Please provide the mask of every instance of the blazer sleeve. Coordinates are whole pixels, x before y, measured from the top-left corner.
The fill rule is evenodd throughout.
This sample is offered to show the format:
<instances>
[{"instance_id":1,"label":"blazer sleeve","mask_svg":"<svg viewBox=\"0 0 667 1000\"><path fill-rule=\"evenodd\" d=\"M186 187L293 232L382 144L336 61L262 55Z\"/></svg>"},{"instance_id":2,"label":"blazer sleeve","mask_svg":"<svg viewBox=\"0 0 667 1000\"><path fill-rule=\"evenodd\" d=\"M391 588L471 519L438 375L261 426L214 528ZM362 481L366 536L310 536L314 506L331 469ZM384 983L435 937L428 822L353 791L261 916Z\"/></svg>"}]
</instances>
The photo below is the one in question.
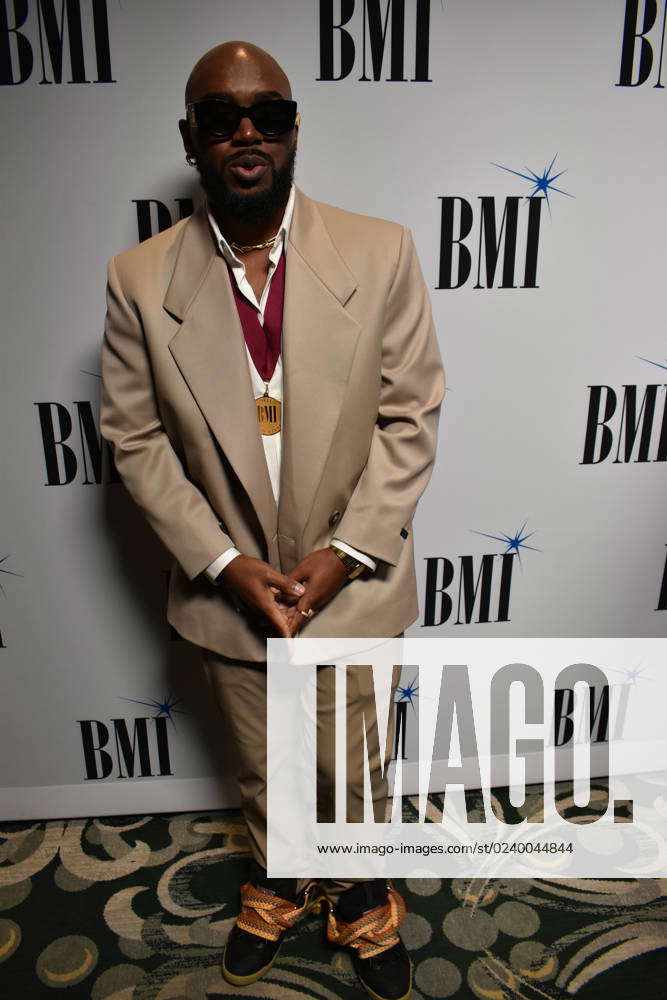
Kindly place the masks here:
<instances>
[{"instance_id":1,"label":"blazer sleeve","mask_svg":"<svg viewBox=\"0 0 667 1000\"><path fill-rule=\"evenodd\" d=\"M336 535L349 544L377 559L395 565L399 559L417 503L428 483L435 459L439 415L445 387L444 374L432 320L430 302L410 232L404 227L396 270L386 302L385 323L382 335L382 360L380 402L367 462L336 530Z\"/></svg>"},{"instance_id":2,"label":"blazer sleeve","mask_svg":"<svg viewBox=\"0 0 667 1000\"><path fill-rule=\"evenodd\" d=\"M190 480L164 429L160 416L151 367L140 316L124 294L114 259L108 263L107 310L102 351L102 384L100 425L102 435L111 445L117 470L125 486L157 534L191 580L197 576L218 556L233 545L231 538L223 532L220 521L204 495Z\"/></svg>"}]
</instances>

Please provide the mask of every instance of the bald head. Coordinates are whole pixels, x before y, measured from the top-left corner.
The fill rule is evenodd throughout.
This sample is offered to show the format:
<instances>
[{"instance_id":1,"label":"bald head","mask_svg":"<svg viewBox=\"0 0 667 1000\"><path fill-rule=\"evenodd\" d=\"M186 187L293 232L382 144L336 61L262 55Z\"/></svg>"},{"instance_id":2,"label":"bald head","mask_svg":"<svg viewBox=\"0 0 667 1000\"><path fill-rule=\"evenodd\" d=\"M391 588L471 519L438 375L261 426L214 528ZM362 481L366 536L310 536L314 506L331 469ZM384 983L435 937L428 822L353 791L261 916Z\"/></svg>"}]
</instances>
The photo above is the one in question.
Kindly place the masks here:
<instances>
[{"instance_id":1,"label":"bald head","mask_svg":"<svg viewBox=\"0 0 667 1000\"><path fill-rule=\"evenodd\" d=\"M212 94L223 94L240 89L272 93L286 99L291 99L291 88L288 78L276 60L267 52L254 44L242 41L230 41L219 45L206 52L198 61L191 72L186 85L185 96L186 104Z\"/></svg>"}]
</instances>

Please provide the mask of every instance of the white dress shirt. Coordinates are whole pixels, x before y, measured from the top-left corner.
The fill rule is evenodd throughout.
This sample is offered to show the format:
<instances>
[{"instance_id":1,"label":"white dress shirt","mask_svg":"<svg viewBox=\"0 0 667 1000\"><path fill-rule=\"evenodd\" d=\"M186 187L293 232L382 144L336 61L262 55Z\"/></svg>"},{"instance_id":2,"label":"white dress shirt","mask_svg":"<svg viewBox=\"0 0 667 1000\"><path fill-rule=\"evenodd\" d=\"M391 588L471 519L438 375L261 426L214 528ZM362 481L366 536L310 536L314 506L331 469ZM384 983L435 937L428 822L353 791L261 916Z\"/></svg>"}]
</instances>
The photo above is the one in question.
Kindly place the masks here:
<instances>
[{"instance_id":1,"label":"white dress shirt","mask_svg":"<svg viewBox=\"0 0 667 1000\"><path fill-rule=\"evenodd\" d=\"M221 232L212 212L208 208L208 219L217 244L230 269L239 291L257 311L259 322L264 326L264 314L272 279L283 251L287 254L287 241L294 207L295 189L293 185L275 242L269 252L267 278L259 302L247 278L244 263L234 252ZM261 436L273 494L277 505L279 498L281 451L281 431L274 434ZM215 559L205 570L207 577L213 582L228 564L241 553L232 546ZM283 405L282 388L282 363L280 355L268 386L268 394ZM255 399L264 394L267 386L254 365L250 352L246 343L246 355ZM333 539L333 543L372 570L376 569L376 563L370 556L360 552L339 539Z\"/></svg>"}]
</instances>

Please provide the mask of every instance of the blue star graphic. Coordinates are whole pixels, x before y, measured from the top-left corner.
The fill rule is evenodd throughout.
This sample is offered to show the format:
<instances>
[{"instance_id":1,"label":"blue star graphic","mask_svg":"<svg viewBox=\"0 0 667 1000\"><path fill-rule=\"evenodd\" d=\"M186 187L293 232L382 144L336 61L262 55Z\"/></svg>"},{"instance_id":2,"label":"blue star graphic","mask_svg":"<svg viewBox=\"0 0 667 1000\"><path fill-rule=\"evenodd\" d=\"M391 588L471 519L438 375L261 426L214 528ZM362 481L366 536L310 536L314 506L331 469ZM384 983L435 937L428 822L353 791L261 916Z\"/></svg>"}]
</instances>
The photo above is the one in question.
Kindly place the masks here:
<instances>
[{"instance_id":1,"label":"blue star graphic","mask_svg":"<svg viewBox=\"0 0 667 1000\"><path fill-rule=\"evenodd\" d=\"M526 540L534 534L534 531L527 534L522 534L528 521L526 520L521 527L513 536L502 532L499 535L495 535L471 529L473 532L506 544L505 554L511 552L517 555L520 563L521 560L520 549L529 549L535 551L542 551L541 549L526 544Z\"/></svg>"},{"instance_id":2,"label":"blue star graphic","mask_svg":"<svg viewBox=\"0 0 667 1000\"><path fill-rule=\"evenodd\" d=\"M175 727L173 716L174 711L178 714L187 714L175 708L176 705L180 703L182 699L173 699L171 693L161 702L152 698L150 701L144 701L128 698L121 699L137 704L146 706L157 710L154 716L156 718L163 716L167 717Z\"/></svg>"},{"instance_id":3,"label":"blue star graphic","mask_svg":"<svg viewBox=\"0 0 667 1000\"><path fill-rule=\"evenodd\" d=\"M549 198L549 191L554 191L574 198L575 196L555 186L554 181L567 171L563 170L558 173L552 175L550 174L558 154L555 154L549 166L545 166L543 173L539 175L526 166L527 173L522 173L494 162L491 164L508 172L512 173L532 183L535 187L528 197L532 198L539 193L544 194L550 213L551 209Z\"/></svg>"},{"instance_id":4,"label":"blue star graphic","mask_svg":"<svg viewBox=\"0 0 667 1000\"><path fill-rule=\"evenodd\" d=\"M636 684L638 679L645 680L655 680L655 678L644 676L644 671L648 668L639 666L634 668L622 670L618 670L614 668L607 667L603 668L612 672L621 674L624 678L626 683L632 684L634 687Z\"/></svg>"},{"instance_id":5,"label":"blue star graphic","mask_svg":"<svg viewBox=\"0 0 667 1000\"><path fill-rule=\"evenodd\" d=\"M652 365L656 366L665 370L667 370L667 365L659 363L643 357L639 356L635 356L640 360L644 361Z\"/></svg>"},{"instance_id":6,"label":"blue star graphic","mask_svg":"<svg viewBox=\"0 0 667 1000\"><path fill-rule=\"evenodd\" d=\"M1 574L17 576L18 577L22 577L22 574L9 570L0 566L0 572ZM4 563L7 559L11 558L9 554L1 558L0 559L0 564ZM5 592L0 581L0 592L5 596Z\"/></svg>"},{"instance_id":7,"label":"blue star graphic","mask_svg":"<svg viewBox=\"0 0 667 1000\"><path fill-rule=\"evenodd\" d=\"M396 702L409 702L416 712L413 698L418 697L418 693L417 676L415 676L406 687L398 686L397 691L398 697Z\"/></svg>"}]
</instances>

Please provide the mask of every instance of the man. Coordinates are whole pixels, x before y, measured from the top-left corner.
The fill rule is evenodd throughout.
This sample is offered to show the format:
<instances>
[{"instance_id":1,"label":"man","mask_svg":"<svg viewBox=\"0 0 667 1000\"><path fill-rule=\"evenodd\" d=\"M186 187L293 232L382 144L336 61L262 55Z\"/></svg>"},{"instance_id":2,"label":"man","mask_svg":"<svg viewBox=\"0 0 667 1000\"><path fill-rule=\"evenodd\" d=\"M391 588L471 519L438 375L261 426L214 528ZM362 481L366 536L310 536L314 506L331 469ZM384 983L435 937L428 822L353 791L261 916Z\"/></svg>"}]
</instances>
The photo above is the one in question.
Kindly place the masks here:
<instances>
[{"instance_id":1,"label":"man","mask_svg":"<svg viewBox=\"0 0 667 1000\"><path fill-rule=\"evenodd\" d=\"M260 978L274 963L283 933L317 901L323 888L309 880L266 878L266 636L398 636L418 615L410 522L433 465L443 378L427 295L408 230L313 202L292 185L299 121L287 76L269 54L245 42L228 42L207 52L193 69L186 86L186 118L179 123L188 162L197 168L207 199L192 217L110 261L103 360L102 434L112 445L119 475L175 559L170 581L168 619L181 635L202 648L205 669L239 749L241 794L254 861L252 876L241 890L242 910L225 949L222 968L226 980L241 987ZM327 883L328 938L352 946L355 969L371 997L393 999L410 995L412 966L397 929L406 910L399 893L385 880ZM356 712L369 702L362 675L351 698Z\"/></svg>"}]
</instances>

